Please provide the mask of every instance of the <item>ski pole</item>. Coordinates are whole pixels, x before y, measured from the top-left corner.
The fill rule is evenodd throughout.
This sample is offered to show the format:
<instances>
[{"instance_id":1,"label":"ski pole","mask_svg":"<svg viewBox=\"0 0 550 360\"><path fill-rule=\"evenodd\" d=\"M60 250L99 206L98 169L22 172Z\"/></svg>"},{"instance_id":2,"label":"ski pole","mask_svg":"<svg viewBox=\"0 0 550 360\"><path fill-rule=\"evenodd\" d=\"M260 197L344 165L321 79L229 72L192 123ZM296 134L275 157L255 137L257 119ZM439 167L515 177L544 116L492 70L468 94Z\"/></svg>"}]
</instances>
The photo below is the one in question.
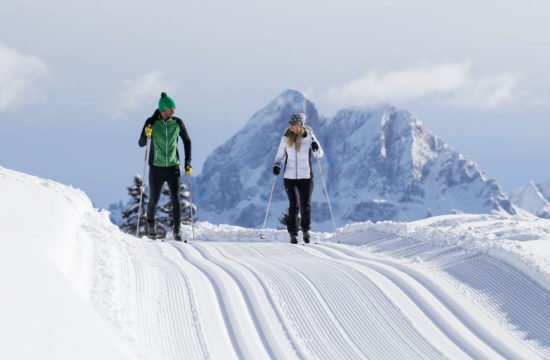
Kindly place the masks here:
<instances>
[{"instance_id":1,"label":"ski pole","mask_svg":"<svg viewBox=\"0 0 550 360\"><path fill-rule=\"evenodd\" d=\"M331 205L326 185L323 171L320 162L319 157L315 156L314 156L317 160L317 161L322 182L326 198L327 198L327 202L333 225L335 232L336 230L336 224Z\"/></svg>"},{"instance_id":2,"label":"ski pole","mask_svg":"<svg viewBox=\"0 0 550 360\"><path fill-rule=\"evenodd\" d=\"M262 230L260 233L260 237L261 239L265 239L265 236L263 232L264 232L267 221L268 216L271 202L274 191L275 186L277 178L277 175L274 175L274 179L270 194L266 211L264 222L262 229Z\"/></svg>"},{"instance_id":3,"label":"ski pole","mask_svg":"<svg viewBox=\"0 0 550 360\"><path fill-rule=\"evenodd\" d=\"M139 235L139 228L141 213L142 199L145 186L145 175L147 162L147 158L149 145L149 136L147 139L145 152L144 167L142 180L142 184L140 193L140 197L138 210L138 214L136 230L136 237L140 236Z\"/></svg>"},{"instance_id":4,"label":"ski pole","mask_svg":"<svg viewBox=\"0 0 550 360\"><path fill-rule=\"evenodd\" d=\"M189 196L190 206L191 221L192 233L192 238L193 242L195 240L194 227L193 205L192 198L191 183L190 176L191 175L187 175L188 179Z\"/></svg>"}]
</instances>

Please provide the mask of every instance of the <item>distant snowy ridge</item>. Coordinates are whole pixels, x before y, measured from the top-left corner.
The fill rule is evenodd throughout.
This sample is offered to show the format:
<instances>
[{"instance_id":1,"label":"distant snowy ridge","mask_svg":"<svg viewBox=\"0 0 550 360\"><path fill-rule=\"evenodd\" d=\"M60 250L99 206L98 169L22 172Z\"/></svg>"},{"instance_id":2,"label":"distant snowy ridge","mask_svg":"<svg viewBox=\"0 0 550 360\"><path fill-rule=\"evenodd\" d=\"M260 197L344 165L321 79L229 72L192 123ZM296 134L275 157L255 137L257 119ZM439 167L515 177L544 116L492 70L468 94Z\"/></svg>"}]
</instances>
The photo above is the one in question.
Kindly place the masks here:
<instances>
[{"instance_id":1,"label":"distant snowy ridge","mask_svg":"<svg viewBox=\"0 0 550 360\"><path fill-rule=\"evenodd\" d=\"M542 218L550 218L550 181L538 184L532 181L531 180L528 184L517 189L511 193L510 198L514 205L527 211L532 214Z\"/></svg>"},{"instance_id":2,"label":"distant snowy ridge","mask_svg":"<svg viewBox=\"0 0 550 360\"><path fill-rule=\"evenodd\" d=\"M495 180L489 179L475 162L466 158L430 132L409 112L385 105L369 109L347 109L339 111L333 118L326 118L319 114L314 104L300 91L286 90L264 108L253 115L245 126L209 156L196 183L194 196L199 206L198 217L216 223L227 223L250 227L262 226L270 189L274 179L271 171L277 147L290 115L294 112L306 111L308 125L314 129L324 148L326 156L321 161L338 226L363 221L397 220L402 221L420 219L436 215L458 213L487 213L498 212L515 214L514 208ZM312 205L313 228L328 230L332 227L316 159L312 159L315 176L315 186ZM282 179L278 179L268 226L278 226L278 219L287 206Z\"/></svg>"}]
</instances>

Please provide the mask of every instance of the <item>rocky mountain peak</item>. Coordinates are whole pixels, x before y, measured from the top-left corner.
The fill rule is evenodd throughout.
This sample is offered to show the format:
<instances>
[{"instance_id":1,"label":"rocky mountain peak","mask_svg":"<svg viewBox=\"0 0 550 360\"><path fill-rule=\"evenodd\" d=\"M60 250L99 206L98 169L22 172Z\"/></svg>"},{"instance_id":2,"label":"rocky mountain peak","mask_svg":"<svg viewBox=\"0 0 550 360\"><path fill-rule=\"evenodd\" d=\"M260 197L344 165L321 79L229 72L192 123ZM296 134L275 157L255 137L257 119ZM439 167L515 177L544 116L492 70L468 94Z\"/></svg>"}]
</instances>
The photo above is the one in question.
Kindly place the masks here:
<instances>
[{"instance_id":1,"label":"rocky mountain peak","mask_svg":"<svg viewBox=\"0 0 550 360\"><path fill-rule=\"evenodd\" d=\"M477 164L450 147L442 139L431 133L413 114L386 104L371 108L350 108L339 111L330 119L319 114L314 104L299 90L286 90L255 114L245 126L209 156L200 177L197 202L203 218L209 221L255 227L262 225L270 189L274 179L271 171L276 151L290 115L295 112L305 112L309 118L307 124L313 128L325 151L325 155L320 164L323 170L339 226L355 221L412 220L428 216L458 212L485 213L494 211L515 212L509 201L495 180L488 180ZM316 161L312 158L315 182L313 197L313 220L322 228L327 228L330 222ZM288 205L280 179L273 198L272 214L268 225L277 226L277 219Z\"/></svg>"}]
</instances>

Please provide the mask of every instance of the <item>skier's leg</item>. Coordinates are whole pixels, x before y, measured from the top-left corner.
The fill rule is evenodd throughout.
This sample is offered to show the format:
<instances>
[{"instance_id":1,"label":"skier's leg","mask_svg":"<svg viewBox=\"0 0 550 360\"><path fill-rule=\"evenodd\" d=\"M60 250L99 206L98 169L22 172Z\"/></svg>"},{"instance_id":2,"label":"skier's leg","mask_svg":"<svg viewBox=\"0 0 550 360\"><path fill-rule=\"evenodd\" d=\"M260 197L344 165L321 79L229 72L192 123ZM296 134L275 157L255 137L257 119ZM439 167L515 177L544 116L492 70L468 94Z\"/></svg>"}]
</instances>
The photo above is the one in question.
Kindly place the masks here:
<instances>
[{"instance_id":1,"label":"skier's leg","mask_svg":"<svg viewBox=\"0 0 550 360\"><path fill-rule=\"evenodd\" d=\"M298 188L300 201L301 226L303 233L304 241L309 243L309 232L311 224L311 198L314 185L313 179L300 179L298 184Z\"/></svg>"},{"instance_id":2,"label":"skier's leg","mask_svg":"<svg viewBox=\"0 0 550 360\"><path fill-rule=\"evenodd\" d=\"M151 166L149 174L149 190L150 188L149 200L147 210L147 221L148 235L152 236L156 235L155 221L155 217L157 206L161 193L161 189L164 182L163 176L161 168L155 166Z\"/></svg>"},{"instance_id":3,"label":"skier's leg","mask_svg":"<svg viewBox=\"0 0 550 360\"><path fill-rule=\"evenodd\" d=\"M172 167L174 168L169 168L167 176L167 180L169 188L171 200L173 221L174 221L173 228L174 237L179 236L180 231L181 219L181 212L180 191L181 175L180 171L179 166Z\"/></svg>"},{"instance_id":4,"label":"skier's leg","mask_svg":"<svg viewBox=\"0 0 550 360\"><path fill-rule=\"evenodd\" d=\"M284 179L284 184L287 195L289 202L288 218L287 225L287 229L291 237L291 242L297 242L296 238L298 231L298 225L297 221L298 211L298 194L297 190L296 185L297 180L289 179Z\"/></svg>"}]
</instances>

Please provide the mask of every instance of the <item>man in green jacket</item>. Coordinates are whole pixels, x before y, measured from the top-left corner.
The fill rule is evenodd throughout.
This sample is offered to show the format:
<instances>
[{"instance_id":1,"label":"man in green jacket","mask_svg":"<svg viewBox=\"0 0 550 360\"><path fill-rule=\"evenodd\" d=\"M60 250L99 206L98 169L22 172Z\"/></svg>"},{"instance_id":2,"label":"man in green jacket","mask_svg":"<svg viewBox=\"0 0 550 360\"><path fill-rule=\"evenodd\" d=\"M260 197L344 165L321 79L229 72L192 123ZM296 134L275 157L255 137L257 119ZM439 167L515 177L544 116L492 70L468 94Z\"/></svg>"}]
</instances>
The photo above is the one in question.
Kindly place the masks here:
<instances>
[{"instance_id":1,"label":"man in green jacket","mask_svg":"<svg viewBox=\"0 0 550 360\"><path fill-rule=\"evenodd\" d=\"M173 230L174 239L178 241L182 240L180 228L181 220L180 185L181 179L179 154L177 149L178 137L182 137L185 153L185 175L191 175L192 171L191 162L191 141L185 126L180 118L174 116L176 105L173 99L163 92L158 104L158 108L151 117L146 120L142 130L139 142L140 147L146 146L148 137L151 137L151 148L148 162L150 167L149 178L150 195L147 211L147 237L156 238L157 234L155 215L163 184L167 182L169 187L174 225Z\"/></svg>"}]
</instances>

